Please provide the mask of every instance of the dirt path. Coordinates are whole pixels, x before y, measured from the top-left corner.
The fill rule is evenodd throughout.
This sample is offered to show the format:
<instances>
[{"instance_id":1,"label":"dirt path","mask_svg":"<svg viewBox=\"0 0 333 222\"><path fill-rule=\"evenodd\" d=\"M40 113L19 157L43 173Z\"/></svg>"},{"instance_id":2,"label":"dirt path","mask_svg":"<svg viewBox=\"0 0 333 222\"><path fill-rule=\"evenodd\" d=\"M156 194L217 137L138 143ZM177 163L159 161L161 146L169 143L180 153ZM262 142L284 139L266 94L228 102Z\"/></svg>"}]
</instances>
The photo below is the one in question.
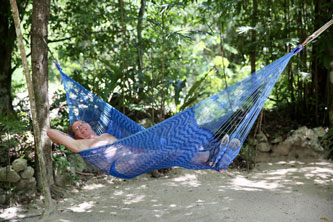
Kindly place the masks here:
<instances>
[{"instance_id":1,"label":"dirt path","mask_svg":"<svg viewBox=\"0 0 333 222\"><path fill-rule=\"evenodd\" d=\"M116 222L129 221L159 221L176 222L180 221L201 222L209 221L238 222L268 222L297 221L308 222L333 221L333 163L321 160L307 162L295 161L258 164L257 168L250 172L234 170L221 174L211 171L194 171L177 168L172 170L166 177L155 179L146 174L128 181L124 181L108 177L99 180L95 179L88 181L81 191L77 192L73 197L67 198L58 203L58 209L59 213L49 220L53 222L76 222L95 221L99 222L110 221ZM23 220L18 218L40 213L40 210L25 210L18 207L4 210L0 213L0 218L9 219L13 221L37 221L37 217Z\"/></svg>"}]
</instances>

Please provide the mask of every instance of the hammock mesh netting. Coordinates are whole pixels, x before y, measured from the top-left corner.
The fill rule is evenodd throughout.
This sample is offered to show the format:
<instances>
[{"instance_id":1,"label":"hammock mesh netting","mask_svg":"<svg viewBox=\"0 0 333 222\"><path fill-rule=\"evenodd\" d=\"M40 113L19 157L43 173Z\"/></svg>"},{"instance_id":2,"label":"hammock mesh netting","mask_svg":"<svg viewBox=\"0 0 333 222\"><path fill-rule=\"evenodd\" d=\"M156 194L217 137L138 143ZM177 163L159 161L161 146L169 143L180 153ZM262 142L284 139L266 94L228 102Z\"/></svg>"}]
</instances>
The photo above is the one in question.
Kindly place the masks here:
<instances>
[{"instance_id":1,"label":"hammock mesh netting","mask_svg":"<svg viewBox=\"0 0 333 222\"><path fill-rule=\"evenodd\" d=\"M219 170L226 169L238 154L242 145L276 82L288 63L292 56L299 52L304 47L297 47L289 53L241 81L160 123L146 129L130 119L113 107L86 89L62 72L60 66L56 64L61 74L67 96L67 101L69 108L70 122L72 123L76 120L83 120L90 124L97 134L108 133L118 138L117 142L105 146L88 149L79 153L85 160L91 163L106 173L121 178L131 178L153 170L177 166L189 169L208 169Z\"/></svg>"}]
</instances>

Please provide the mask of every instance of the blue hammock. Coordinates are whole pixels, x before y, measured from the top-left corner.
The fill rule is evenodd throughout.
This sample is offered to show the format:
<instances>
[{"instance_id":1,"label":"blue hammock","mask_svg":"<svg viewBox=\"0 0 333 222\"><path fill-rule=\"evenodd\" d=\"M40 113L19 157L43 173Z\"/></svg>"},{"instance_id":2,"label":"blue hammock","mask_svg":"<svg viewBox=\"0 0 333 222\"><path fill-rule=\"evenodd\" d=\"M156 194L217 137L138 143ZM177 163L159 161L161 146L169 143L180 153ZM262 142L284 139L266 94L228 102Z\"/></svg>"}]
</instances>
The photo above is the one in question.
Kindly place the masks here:
<instances>
[{"instance_id":1,"label":"blue hammock","mask_svg":"<svg viewBox=\"0 0 333 222\"><path fill-rule=\"evenodd\" d=\"M226 169L238 154L242 145L276 82L288 63L292 56L302 50L304 46L298 46L294 50L241 81L160 123L146 129L130 119L113 107L86 89L62 72L61 67L56 64L61 74L66 93L69 110L70 122L77 120L83 120L90 124L97 134L108 133L118 138L117 142L105 146L84 150L79 153L85 160L91 163L106 173L121 178L132 178L152 170L177 166L189 169L208 169L219 170Z\"/></svg>"}]
</instances>

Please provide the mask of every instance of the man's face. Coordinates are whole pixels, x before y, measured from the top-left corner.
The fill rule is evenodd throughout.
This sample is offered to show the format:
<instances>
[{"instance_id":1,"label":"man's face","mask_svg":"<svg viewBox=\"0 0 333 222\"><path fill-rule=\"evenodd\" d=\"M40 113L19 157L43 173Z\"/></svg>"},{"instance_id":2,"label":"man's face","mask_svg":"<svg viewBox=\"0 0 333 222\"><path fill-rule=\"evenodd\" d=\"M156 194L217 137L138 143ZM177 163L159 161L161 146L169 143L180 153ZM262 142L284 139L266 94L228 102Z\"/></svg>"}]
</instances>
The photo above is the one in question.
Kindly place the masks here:
<instances>
[{"instance_id":1,"label":"man's face","mask_svg":"<svg viewBox=\"0 0 333 222\"><path fill-rule=\"evenodd\" d=\"M74 134L74 138L77 139L89 139L94 137L95 136L96 136L95 132L91 129L91 126L87 123L81 120L78 120L74 122L71 127Z\"/></svg>"}]
</instances>

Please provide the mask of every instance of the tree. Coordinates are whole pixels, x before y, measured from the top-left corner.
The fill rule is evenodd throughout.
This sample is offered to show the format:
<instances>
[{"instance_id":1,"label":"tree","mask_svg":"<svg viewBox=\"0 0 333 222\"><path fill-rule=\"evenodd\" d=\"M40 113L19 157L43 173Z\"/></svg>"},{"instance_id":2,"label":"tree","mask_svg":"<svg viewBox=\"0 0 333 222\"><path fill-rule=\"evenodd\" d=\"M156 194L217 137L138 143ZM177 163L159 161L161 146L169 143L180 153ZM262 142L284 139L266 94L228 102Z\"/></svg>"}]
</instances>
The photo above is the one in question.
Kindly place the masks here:
<instances>
[{"instance_id":1,"label":"tree","mask_svg":"<svg viewBox=\"0 0 333 222\"><path fill-rule=\"evenodd\" d=\"M333 112L332 110L327 110L327 105L329 109L330 109L329 105L332 100L329 93L329 83L328 85L329 71L330 63L333 57L332 43L333 37L332 27L325 31L325 37L319 38L313 47L312 54L312 88L314 93L313 97L315 102L314 107L315 112L314 112L316 124L324 124L328 123L328 113ZM332 15L333 1L331 0L314 0L314 26L316 30L331 19Z\"/></svg>"},{"instance_id":2,"label":"tree","mask_svg":"<svg viewBox=\"0 0 333 222\"><path fill-rule=\"evenodd\" d=\"M32 75L32 79L36 110L36 117L39 125L38 126L39 132L35 133L36 152L39 158L35 161L38 174L37 178L44 190L45 202L46 208L43 216L46 217L55 211L55 207L50 194L50 185L54 184L53 176L53 172L51 152L52 152L50 139L48 137L46 133L47 129L50 127L49 122L48 80L48 52L47 47L48 25L50 10L50 0L34 0L33 3L32 19L31 34L31 53Z\"/></svg>"},{"instance_id":3,"label":"tree","mask_svg":"<svg viewBox=\"0 0 333 222\"><path fill-rule=\"evenodd\" d=\"M330 127L333 128L333 59L331 62L331 70L328 79L328 88L329 92L328 101L329 108L328 109L328 116L330 123Z\"/></svg>"},{"instance_id":4,"label":"tree","mask_svg":"<svg viewBox=\"0 0 333 222\"><path fill-rule=\"evenodd\" d=\"M33 3L32 19L31 34L31 53L32 75L32 79L36 103L37 113L37 118L40 130L40 136L39 140L43 147L45 159L45 166L43 166L47 171L47 179L49 185L54 185L51 151L51 144L50 140L46 134L46 130L50 127L49 122L49 111L48 88L48 52L47 45L48 25L50 5L50 0L34 0ZM38 157L35 162L36 166L37 180L39 185L41 181L39 169L39 164Z\"/></svg>"},{"instance_id":5,"label":"tree","mask_svg":"<svg viewBox=\"0 0 333 222\"><path fill-rule=\"evenodd\" d=\"M15 0L10 1L13 12L15 25L23 66L28 88L31 111L33 124L35 145L36 147L36 152L39 158L40 164L39 164L41 175L41 183L43 192L45 199L45 208L43 213L42 218L43 219L49 216L49 214L55 212L55 206L52 200L51 196L50 189L47 178L47 173L45 167L45 160L43 152L43 146L45 142L45 138L42 137L43 133L41 132L40 125L43 127L45 117L41 117L40 114L37 114L37 105L35 104L40 104L41 97L38 97L39 102L36 102L36 94L34 89L33 82L30 77L27 59L25 51L21 29L20 24L18 8ZM50 4L49 0L35 0L33 3L33 30L36 32L31 34L37 36L41 34L47 35L47 27L49 12ZM44 65L42 64L46 63L46 69L47 71L47 50L45 51L34 50L32 54L36 54L32 58L39 58L31 61L36 62L36 70L43 70L42 73L45 74ZM39 124L41 120L43 124ZM46 130L44 128L44 133ZM43 57L44 54L46 57ZM36 28L36 26L40 26ZM38 66L42 65L42 67ZM47 96L47 94L43 96Z\"/></svg>"},{"instance_id":6,"label":"tree","mask_svg":"<svg viewBox=\"0 0 333 222\"><path fill-rule=\"evenodd\" d=\"M15 28L12 17L10 9L10 5L9 1L3 1L2 0L0 10L0 59L0 114L8 113L13 111L12 100L12 74L16 67L12 67L13 59L13 52L15 48L16 35L15 34ZM28 0L22 0L18 2L18 9L21 17L20 20L22 20L25 14L26 8L30 1Z\"/></svg>"},{"instance_id":7,"label":"tree","mask_svg":"<svg viewBox=\"0 0 333 222\"><path fill-rule=\"evenodd\" d=\"M193 103L226 86L225 82L231 85L257 69L264 66L286 54L315 30L313 17L316 1L263 1L259 0L245 1L213 1L209 0L191 1L182 0L166 1L132 1L120 0L111 2L106 0L76 1L70 0L56 4L50 25L58 39L67 39L56 47L62 61L76 64L74 78L91 91L121 110L125 107L138 110L146 110L149 105L153 109L161 109L160 103L166 106L162 109L175 111L174 103L178 108L188 92L195 96ZM305 48L301 53L294 57L274 89L269 101L271 107L287 110L286 116L302 124L312 124L315 111L315 101L310 61L312 60L312 47L317 47L320 52L325 48L317 41ZM208 72L208 76L202 83L202 90L197 87L196 94L189 90L194 83L202 78ZM329 11L331 7L323 1L317 6ZM317 105L322 110L318 113L320 118L325 104L321 102ZM330 39L326 31L320 39ZM324 54L319 54L318 61L323 60ZM310 112L299 112L307 108ZM121 95L114 99L113 94ZM320 119L318 124L326 121ZM123 99L121 104L119 98Z\"/></svg>"}]
</instances>

